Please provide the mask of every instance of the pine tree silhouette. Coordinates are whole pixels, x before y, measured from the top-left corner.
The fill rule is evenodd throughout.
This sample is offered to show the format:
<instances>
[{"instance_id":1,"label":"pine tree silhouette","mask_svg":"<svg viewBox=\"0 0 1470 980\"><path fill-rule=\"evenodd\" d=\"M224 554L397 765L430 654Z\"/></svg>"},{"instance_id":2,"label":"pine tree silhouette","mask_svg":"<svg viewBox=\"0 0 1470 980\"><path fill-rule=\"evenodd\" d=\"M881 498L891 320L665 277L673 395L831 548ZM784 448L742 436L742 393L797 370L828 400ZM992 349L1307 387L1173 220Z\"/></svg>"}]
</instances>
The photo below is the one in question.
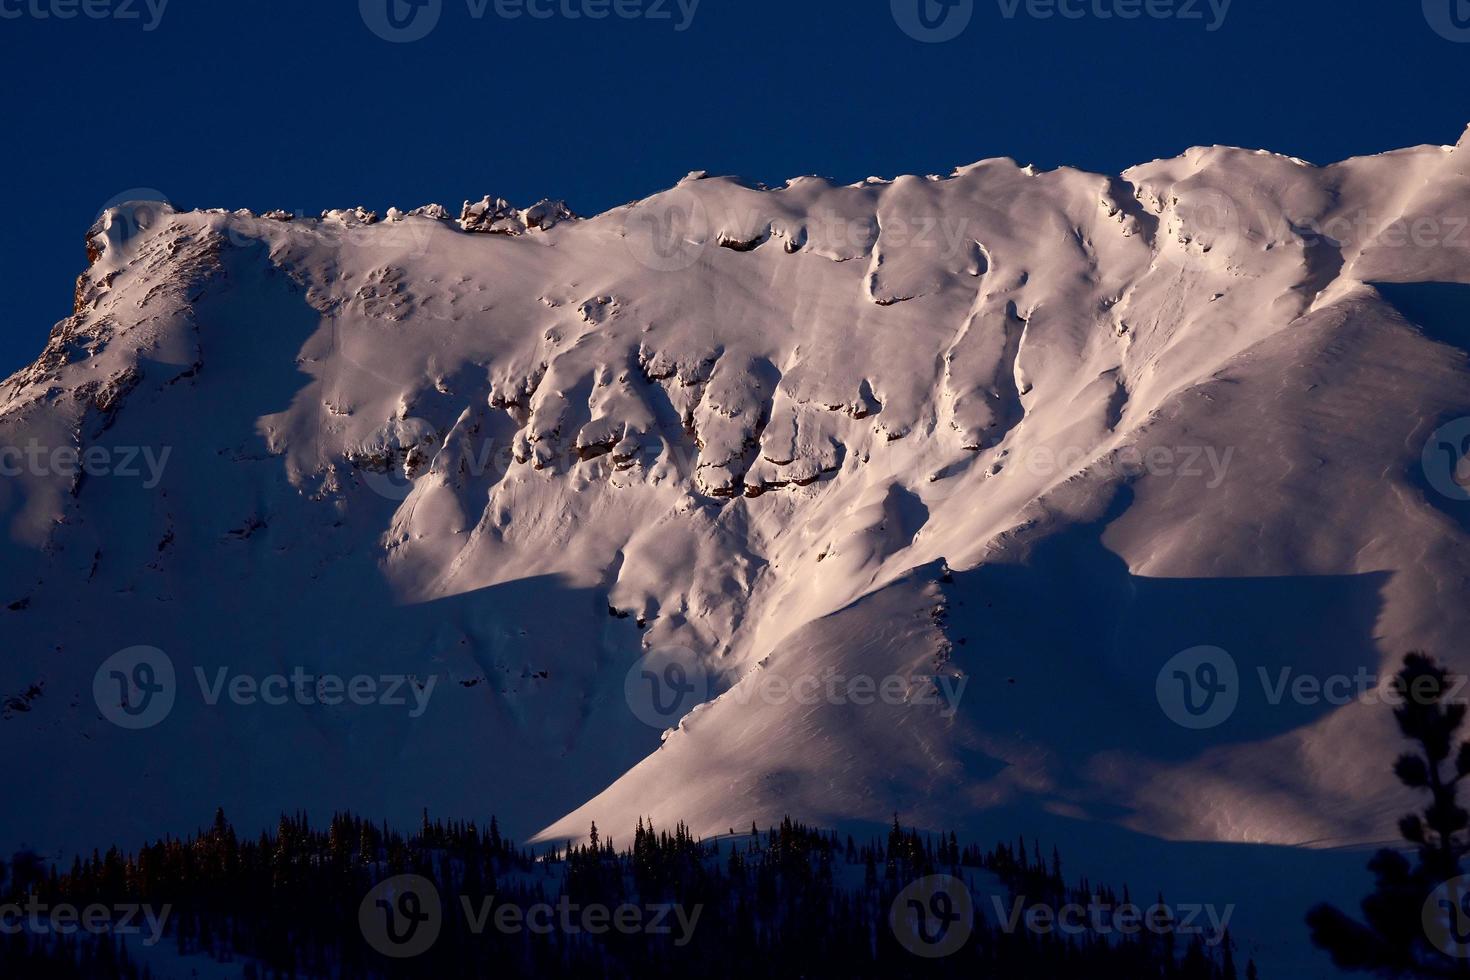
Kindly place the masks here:
<instances>
[{"instance_id":1,"label":"pine tree silhouette","mask_svg":"<svg viewBox=\"0 0 1470 980\"><path fill-rule=\"evenodd\" d=\"M725 854L718 842L700 840L682 820L662 830L640 819L631 845L619 850L608 837L532 851L501 835L493 816L483 833L473 822L422 818L410 834L344 811L314 830L304 812L285 816L257 838L239 834L218 809L213 822L188 839L164 838L131 853L113 847L74 860L65 874L23 854L15 865L42 903L124 902L171 908L167 939L180 955L227 963L232 975L265 980L325 976L394 980L423 976L638 977L642 980L746 978L759 975L897 977L1011 980L1228 980L1232 955L1195 940L1178 957L1160 945L1008 931L976 915L973 933L959 950L938 960L919 959L901 941L889 914L901 890L943 869L973 883L978 870L1009 894L1053 907L1096 899L1115 906L1117 897L1105 886L1065 882L1019 842L962 846L954 833L933 836L899 826L861 842L787 818ZM646 903L670 903L705 912L683 941L652 933L475 930L448 910L478 908L490 898L519 908L566 899L570 906L634 909ZM150 975L121 936L22 934L0 934L0 977L105 980L139 980ZM369 889L388 878L411 873L428 879L445 909L436 943L409 964L365 945L359 910ZM13 868L10 884L0 889L0 906L16 898ZM879 866L895 868L893 882L880 877Z\"/></svg>"},{"instance_id":2,"label":"pine tree silhouette","mask_svg":"<svg viewBox=\"0 0 1470 980\"><path fill-rule=\"evenodd\" d=\"M1398 822L1401 835L1413 847L1417 865L1398 850L1381 849L1368 864L1376 879L1375 891L1361 901L1363 923L1326 904L1315 907L1306 915L1313 942L1330 953L1338 968L1398 977L1470 977L1470 961L1445 954L1427 933L1424 920L1425 904L1438 888L1461 874L1461 860L1470 849L1466 833L1470 814L1456 802L1459 782L1470 772L1470 743L1461 743L1455 753L1452 775L1441 771L1454 749L1455 736L1466 715L1465 704L1445 702L1459 681L1421 652L1407 654L1403 667L1391 682L1396 720L1403 736L1418 745L1416 751L1401 755L1394 767L1395 776L1408 788L1429 793L1430 800L1422 814L1407 815ZM1450 908L1450 915L1461 915L1460 908Z\"/></svg>"}]
</instances>

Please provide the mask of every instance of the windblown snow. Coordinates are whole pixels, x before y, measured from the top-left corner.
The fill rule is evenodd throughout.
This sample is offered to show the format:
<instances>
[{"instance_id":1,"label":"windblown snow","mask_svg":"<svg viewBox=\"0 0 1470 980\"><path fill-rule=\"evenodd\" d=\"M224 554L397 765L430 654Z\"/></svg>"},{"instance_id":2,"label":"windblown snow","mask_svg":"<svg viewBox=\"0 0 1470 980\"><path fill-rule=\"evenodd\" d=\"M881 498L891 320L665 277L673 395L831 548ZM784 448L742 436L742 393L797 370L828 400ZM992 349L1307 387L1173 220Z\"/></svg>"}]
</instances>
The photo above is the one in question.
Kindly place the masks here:
<instances>
[{"instance_id":1,"label":"windblown snow","mask_svg":"<svg viewBox=\"0 0 1470 980\"><path fill-rule=\"evenodd\" d=\"M0 442L111 462L107 474L76 466L14 466L0 482L3 737L10 783L28 802L0 809L0 843L69 849L193 827L221 804L238 824L272 821L279 809L343 807L412 821L423 807L452 816L496 812L506 825L549 837L628 832L639 814L708 835L781 818L994 828L1000 838L1042 815L1113 838L1317 845L1388 837L1400 806L1386 773L1398 747L1381 704L1272 695L1280 678L1389 673L1406 650L1423 648L1466 670L1468 505L1426 479L1422 451L1435 429L1470 412L1470 135L1454 147L1419 147L1320 167L1265 152L1203 147L1111 177L989 160L946 175L839 184L807 176L773 189L696 173L666 192L585 220L557 201L522 209L488 197L461 210L330 211L320 219L126 204L93 227L73 315L56 326L38 361L0 386ZM169 718L142 732L111 725L93 701L93 675L112 653L143 644L167 653L180 687ZM405 705L207 703L201 685L296 672L413 677ZM1227 649L1241 671L1240 708L1215 728L1188 730L1161 711L1155 680L1170 657L1201 644ZM665 733L631 711L625 680L641 656L674 650L707 679L703 699ZM772 697L771 687L828 676L909 679L894 698Z\"/></svg>"}]
</instances>

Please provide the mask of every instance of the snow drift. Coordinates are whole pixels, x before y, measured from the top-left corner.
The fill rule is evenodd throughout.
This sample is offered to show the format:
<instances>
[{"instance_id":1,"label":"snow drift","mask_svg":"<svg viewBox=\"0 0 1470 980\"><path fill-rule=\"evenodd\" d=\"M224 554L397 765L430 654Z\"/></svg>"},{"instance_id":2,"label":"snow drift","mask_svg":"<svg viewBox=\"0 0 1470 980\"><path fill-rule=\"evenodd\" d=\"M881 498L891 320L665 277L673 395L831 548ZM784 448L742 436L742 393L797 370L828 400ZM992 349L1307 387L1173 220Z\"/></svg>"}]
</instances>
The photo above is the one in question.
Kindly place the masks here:
<instances>
[{"instance_id":1,"label":"snow drift","mask_svg":"<svg viewBox=\"0 0 1470 980\"><path fill-rule=\"evenodd\" d=\"M62 849L192 826L219 803L242 825L300 806L393 815L497 813L514 830L576 837L590 821L619 836L642 814L707 835L793 813L805 820L1004 825L1004 813L1038 814L1165 839L1312 844L1385 838L1400 804L1386 775L1396 748L1387 711L1367 698L1308 698L1278 679L1386 676L1406 649L1425 648L1465 670L1468 505L1436 472L1430 434L1470 413L1470 137L1321 167L1265 152L1203 147L1111 177L989 160L946 175L839 184L808 176L771 189L696 173L664 193L585 220L558 201L520 210L499 199L403 212L331 211L319 220L130 204L108 211L91 231L74 314L57 325L39 359L0 387L0 443L19 451L0 486L8 558L0 571L0 685L8 774L27 800L0 813L0 842ZM227 674L402 675L434 695L420 716L386 704L208 704L194 680ZM94 673L116 651L144 645L167 653L180 685L171 714L146 731L111 725L93 698ZM1193 730L1170 721L1155 684L1172 656L1202 645L1227 650L1239 673L1239 707L1221 724ZM646 655L675 658L702 687L665 733L640 711L628 673ZM771 685L829 676L906 680L890 697L772 695Z\"/></svg>"}]
</instances>

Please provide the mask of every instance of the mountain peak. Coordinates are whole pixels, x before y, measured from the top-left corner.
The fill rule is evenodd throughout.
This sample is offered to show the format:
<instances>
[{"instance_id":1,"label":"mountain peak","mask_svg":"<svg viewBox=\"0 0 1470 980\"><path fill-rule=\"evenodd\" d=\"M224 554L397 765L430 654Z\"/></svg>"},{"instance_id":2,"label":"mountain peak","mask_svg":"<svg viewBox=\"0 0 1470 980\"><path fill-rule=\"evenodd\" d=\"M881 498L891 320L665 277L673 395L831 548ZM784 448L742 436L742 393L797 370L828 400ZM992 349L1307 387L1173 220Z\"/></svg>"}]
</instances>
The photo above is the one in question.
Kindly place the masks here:
<instances>
[{"instance_id":1,"label":"mountain peak","mask_svg":"<svg viewBox=\"0 0 1470 980\"><path fill-rule=\"evenodd\" d=\"M808 176L770 190L723 178L698 179L588 219L555 200L520 209L499 198L378 215L357 207L306 220L145 204L110 208L92 229L74 314L56 326L40 359L0 389L2 443L40 459L0 485L0 515L15 547L0 576L0 616L17 652L0 669L0 691L46 691L4 726L26 786L61 798L59 775L122 794L122 731L91 710L93 677L121 640L165 652L182 686L167 724L191 737L155 745L157 772L183 771L194 756L260 758L292 805L355 806L386 800L469 813L493 789L522 829L562 832L589 817L613 831L649 811L706 833L785 812L886 821L898 796L915 818L1043 803L1100 823L1189 839L1315 839L1369 834L1391 790L1311 782L1288 803L1257 775L1261 759L1291 757L1305 774L1326 744L1374 754L1377 714L1242 707L1236 722L1183 741L1156 699L1159 670L1196 645L1226 648L1243 677L1288 666L1352 673L1416 645L1452 649L1463 617L1435 606L1436 584L1469 574L1456 500L1419 476L1432 423L1470 404L1461 336L1441 314L1470 270L1452 238L1401 234L1466 202L1453 156L1366 157L1319 169L1275 154L1212 148L1109 176L986 160L941 179L905 177L846 186ZM436 678L422 714L293 704L248 726L188 685L223 668L265 675L282 662L333 674ZM138 829L189 817L201 792L252 821L273 805L220 778L139 802ZM882 710L853 713L850 699L804 704L769 688L834 675L893 681ZM0 815L4 840L91 839L87 812L43 807ZM639 694L645 657L699 679L698 698L665 718ZM1063 699L1086 724L1044 723Z\"/></svg>"}]
</instances>

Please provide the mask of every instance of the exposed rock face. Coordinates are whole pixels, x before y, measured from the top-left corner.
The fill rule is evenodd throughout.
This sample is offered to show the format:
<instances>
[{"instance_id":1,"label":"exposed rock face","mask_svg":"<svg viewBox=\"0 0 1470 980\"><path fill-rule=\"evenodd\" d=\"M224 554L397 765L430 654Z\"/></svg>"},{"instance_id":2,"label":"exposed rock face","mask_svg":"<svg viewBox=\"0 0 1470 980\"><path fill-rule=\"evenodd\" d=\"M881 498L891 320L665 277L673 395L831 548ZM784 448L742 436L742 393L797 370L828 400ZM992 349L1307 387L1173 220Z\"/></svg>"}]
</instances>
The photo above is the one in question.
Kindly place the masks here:
<instances>
[{"instance_id":1,"label":"exposed rock face","mask_svg":"<svg viewBox=\"0 0 1470 980\"><path fill-rule=\"evenodd\" d=\"M544 200L526 209L517 209L503 199L492 199L487 196L478 203L464 202L459 222L460 227L467 232L513 235L519 235L531 230L547 230L559 223L577 217L563 201Z\"/></svg>"},{"instance_id":2,"label":"exposed rock face","mask_svg":"<svg viewBox=\"0 0 1470 980\"><path fill-rule=\"evenodd\" d=\"M351 209L332 209L322 212L323 221L334 221L346 226L363 225L371 225L378 221L377 213L359 206Z\"/></svg>"},{"instance_id":3,"label":"exposed rock face","mask_svg":"<svg viewBox=\"0 0 1470 980\"><path fill-rule=\"evenodd\" d=\"M1440 473L1431 434L1470 411L1463 327L1470 250L1452 232L1470 197L1465 148L1421 147L1321 168L1269 154L1210 147L1108 176L987 161L944 177L837 184L803 177L773 191L709 176L584 221L560 203L465 202L456 229L443 209L329 211L322 217L116 209L91 230L74 315L57 325L37 362L0 386L0 446L46 449L46 461L0 480L0 516L12 547L0 573L0 623L11 643L0 692L45 690L1 723L21 781L58 823L0 812L0 848L23 839L72 845L197 822L200 797L249 823L292 805L474 814L492 807L521 832L629 824L640 810L708 832L797 811L809 818L931 821L1037 806L1164 836L1241 840L1370 837L1393 804L1380 787L1328 764L1346 752L1386 772L1384 713L1366 704L1265 706L1257 684L1229 724L1182 736L1160 709L1155 682L1172 655L1200 644L1228 648L1243 677L1378 671L1409 647L1458 657L1470 560L1454 439ZM251 711L201 700L195 671L282 669L446 677L423 715L296 705ZM138 644L168 652L181 683L176 706L147 746L148 796L128 793L139 742L98 716L91 685L105 657ZM658 731L631 712L624 678L643 652L681 649L708 680L707 703ZM902 698L873 710L745 697L765 676L829 672L908 678ZM131 811L80 814L62 804L79 779ZM199 767L202 757L262 759L269 786ZM934 707L928 685L969 683L952 714ZM94 449L106 467L58 464Z\"/></svg>"}]
</instances>

